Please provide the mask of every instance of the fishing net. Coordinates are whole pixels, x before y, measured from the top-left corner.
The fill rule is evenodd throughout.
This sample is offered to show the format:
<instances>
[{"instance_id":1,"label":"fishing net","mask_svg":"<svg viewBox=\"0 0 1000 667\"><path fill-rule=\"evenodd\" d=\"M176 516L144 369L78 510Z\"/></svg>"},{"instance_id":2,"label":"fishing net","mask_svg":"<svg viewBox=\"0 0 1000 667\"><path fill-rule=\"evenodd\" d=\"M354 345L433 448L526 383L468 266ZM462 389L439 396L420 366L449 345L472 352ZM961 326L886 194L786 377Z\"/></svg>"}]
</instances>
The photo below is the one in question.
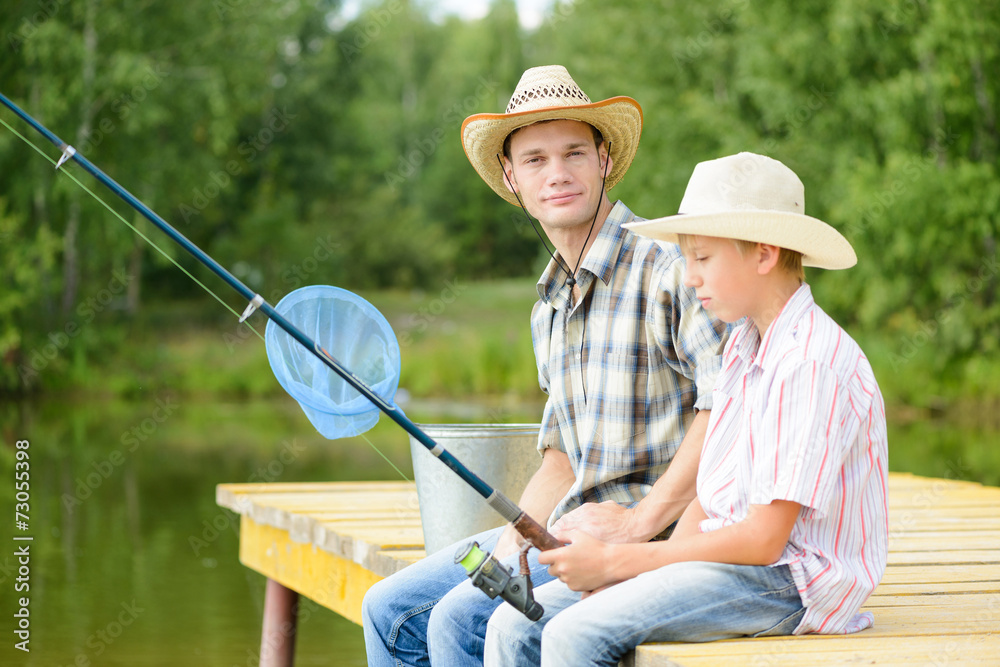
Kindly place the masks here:
<instances>
[{"instance_id":1,"label":"fishing net","mask_svg":"<svg viewBox=\"0 0 1000 667\"><path fill-rule=\"evenodd\" d=\"M308 286L293 291L282 299L274 309L315 342L389 404L393 404L400 373L400 353L398 343L388 322L371 304L351 292L331 286ZM265 334L266 351L271 368L280 384L299 404L315 428L328 439L351 437L369 430L379 419L379 408L359 393L311 352L272 321L267 322Z\"/></svg>"}]
</instances>

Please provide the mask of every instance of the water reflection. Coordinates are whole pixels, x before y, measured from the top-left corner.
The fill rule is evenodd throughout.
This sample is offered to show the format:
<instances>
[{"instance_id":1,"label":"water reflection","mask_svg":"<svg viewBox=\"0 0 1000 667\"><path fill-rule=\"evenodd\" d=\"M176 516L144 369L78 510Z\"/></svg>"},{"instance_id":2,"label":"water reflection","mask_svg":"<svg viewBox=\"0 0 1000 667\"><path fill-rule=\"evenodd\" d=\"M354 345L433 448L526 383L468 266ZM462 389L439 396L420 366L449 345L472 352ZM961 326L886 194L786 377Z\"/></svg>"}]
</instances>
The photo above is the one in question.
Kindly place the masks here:
<instances>
[{"instance_id":1,"label":"water reflection","mask_svg":"<svg viewBox=\"0 0 1000 667\"><path fill-rule=\"evenodd\" d=\"M222 482L393 479L412 476L407 435L386 418L364 437L330 443L314 432L292 400L230 404L150 395L140 402L94 401L85 403L0 406L0 474L13 481L15 440L31 440L30 583L31 653L14 650L10 635L0 646L0 663L24 665L160 665L164 664L257 665L264 578L239 564L237 517L215 505L215 485ZM1000 450L996 431L969 429L946 423L915 422L890 428L890 467L895 470L1000 484ZM324 608L311 606L303 616L297 646L298 665L364 665L361 629ZM417 422L537 422L538 407L428 403L408 406L407 414ZM14 591L17 569L9 520L2 522L0 560L0 614L11 620L19 594Z\"/></svg>"},{"instance_id":2,"label":"water reflection","mask_svg":"<svg viewBox=\"0 0 1000 667\"><path fill-rule=\"evenodd\" d=\"M0 649L0 662L30 665L64 665L257 664L263 579L238 563L236 517L215 505L214 490L218 482L378 479L397 474L367 445L324 441L285 403L234 406L179 404L172 416L159 409L154 399L144 404L102 403L26 406L12 414L9 405L3 424L3 476L13 480L13 443L17 438L31 440L30 576L31 652L23 655L6 640ZM359 628L331 613L315 613L302 628L299 664L365 664ZM408 472L406 439L383 427L368 436L403 472ZM0 559L3 618L13 618L15 566L12 547ZM9 520L0 532L7 545L13 544Z\"/></svg>"}]
</instances>

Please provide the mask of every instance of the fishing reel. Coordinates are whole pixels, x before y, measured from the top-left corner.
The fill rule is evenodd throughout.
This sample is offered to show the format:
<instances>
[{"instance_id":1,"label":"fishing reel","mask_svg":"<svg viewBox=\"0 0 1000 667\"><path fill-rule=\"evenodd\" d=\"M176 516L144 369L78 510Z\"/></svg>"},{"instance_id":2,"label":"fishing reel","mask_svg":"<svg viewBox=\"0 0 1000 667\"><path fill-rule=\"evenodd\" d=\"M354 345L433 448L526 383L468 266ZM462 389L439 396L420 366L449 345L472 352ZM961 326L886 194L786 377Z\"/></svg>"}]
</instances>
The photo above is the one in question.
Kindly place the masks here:
<instances>
[{"instance_id":1,"label":"fishing reel","mask_svg":"<svg viewBox=\"0 0 1000 667\"><path fill-rule=\"evenodd\" d=\"M512 569L499 562L494 556L483 551L477 542L472 541L456 552L455 563L464 567L474 586L486 593L492 600L499 596L532 621L536 621L542 616L544 609L534 600L532 584L525 551L521 551L521 572L515 576Z\"/></svg>"}]
</instances>

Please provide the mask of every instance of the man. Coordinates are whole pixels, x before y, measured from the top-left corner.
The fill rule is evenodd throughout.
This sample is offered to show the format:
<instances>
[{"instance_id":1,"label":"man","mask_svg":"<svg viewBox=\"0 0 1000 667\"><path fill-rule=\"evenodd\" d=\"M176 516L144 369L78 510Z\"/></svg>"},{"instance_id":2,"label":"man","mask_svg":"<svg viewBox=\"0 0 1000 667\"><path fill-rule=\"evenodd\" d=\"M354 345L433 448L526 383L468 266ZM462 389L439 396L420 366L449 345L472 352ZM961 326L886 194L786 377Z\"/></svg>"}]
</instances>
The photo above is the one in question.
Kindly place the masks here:
<instances>
[{"instance_id":1,"label":"man","mask_svg":"<svg viewBox=\"0 0 1000 667\"><path fill-rule=\"evenodd\" d=\"M505 113L473 115L462 124L463 143L471 164L496 193L536 217L556 251L537 285L539 297L530 319L541 387L548 395L538 439L542 462L518 503L532 517L561 529L581 528L599 539L618 542L650 540L669 527L694 496L694 480L726 328L700 308L693 292L682 285L683 260L678 247L640 239L620 226L639 219L622 202L611 203L606 192L623 177L637 150L643 117L637 101L620 96L592 104L562 66L530 68L521 78ZM363 611L369 665L481 664L487 623L499 603L473 587L447 548L372 587L366 596ZM516 568L520 537L509 526L473 537L484 548ZM552 580L532 550L528 557L535 584Z\"/></svg>"}]
</instances>

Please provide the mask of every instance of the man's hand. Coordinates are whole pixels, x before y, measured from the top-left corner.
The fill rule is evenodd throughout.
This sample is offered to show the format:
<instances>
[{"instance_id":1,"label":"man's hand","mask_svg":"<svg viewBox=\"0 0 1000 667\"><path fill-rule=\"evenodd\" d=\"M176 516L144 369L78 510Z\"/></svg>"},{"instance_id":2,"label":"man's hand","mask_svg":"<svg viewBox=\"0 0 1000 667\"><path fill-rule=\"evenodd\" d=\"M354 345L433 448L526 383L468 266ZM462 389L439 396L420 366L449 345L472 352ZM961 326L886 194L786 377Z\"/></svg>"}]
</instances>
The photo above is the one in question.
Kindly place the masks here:
<instances>
[{"instance_id":1,"label":"man's hand","mask_svg":"<svg viewBox=\"0 0 1000 667\"><path fill-rule=\"evenodd\" d=\"M607 501L600 503L587 503L563 515L552 526L552 533L576 530L584 532L593 537L608 543L622 543L642 541L642 536L635 531L634 520L635 514L633 510L623 507L612 501Z\"/></svg>"},{"instance_id":2,"label":"man's hand","mask_svg":"<svg viewBox=\"0 0 1000 667\"><path fill-rule=\"evenodd\" d=\"M710 411L704 410L698 412L686 433L682 443L666 471L656 482L649 493L633 508L624 508L611 501L606 501L599 504L587 503L561 517L553 526L553 530L580 530L608 543L617 544L647 542L662 532L679 518L695 496L697 471L707 428L710 418Z\"/></svg>"},{"instance_id":3,"label":"man's hand","mask_svg":"<svg viewBox=\"0 0 1000 667\"><path fill-rule=\"evenodd\" d=\"M613 546L599 540L580 530L570 530L554 534L558 539L568 542L567 546L542 552L538 556L539 563L550 565L548 572L566 584L572 590L590 592L618 582L612 572L613 566Z\"/></svg>"},{"instance_id":4,"label":"man's hand","mask_svg":"<svg viewBox=\"0 0 1000 667\"><path fill-rule=\"evenodd\" d=\"M541 465L527 485L518 504L527 515L544 526L548 517L573 484L575 477L567 455L560 451L549 448L544 451ZM501 560L518 552L527 541L509 524L498 540L493 553L496 558Z\"/></svg>"}]
</instances>

